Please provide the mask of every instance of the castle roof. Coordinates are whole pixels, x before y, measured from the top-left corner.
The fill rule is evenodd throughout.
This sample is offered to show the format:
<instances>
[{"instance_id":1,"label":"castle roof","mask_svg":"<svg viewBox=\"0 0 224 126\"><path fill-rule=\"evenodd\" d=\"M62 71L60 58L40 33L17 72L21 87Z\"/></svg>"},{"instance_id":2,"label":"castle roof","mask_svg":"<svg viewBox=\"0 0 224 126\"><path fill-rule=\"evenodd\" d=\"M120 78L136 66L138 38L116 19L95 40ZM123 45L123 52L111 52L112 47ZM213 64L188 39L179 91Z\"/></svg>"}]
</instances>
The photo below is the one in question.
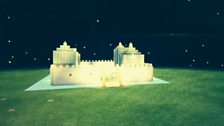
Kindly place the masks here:
<instances>
[{"instance_id":1,"label":"castle roof","mask_svg":"<svg viewBox=\"0 0 224 126\"><path fill-rule=\"evenodd\" d=\"M121 52L123 54L130 54L139 55L142 53L140 52L135 48L131 42L130 42L128 47L124 47L120 41L118 45L115 49L117 49L118 48Z\"/></svg>"},{"instance_id":2,"label":"castle roof","mask_svg":"<svg viewBox=\"0 0 224 126\"><path fill-rule=\"evenodd\" d=\"M60 51L72 51L76 52L78 50L75 48L71 48L70 45L68 45L66 41L64 41L62 46L61 44L60 47L55 50Z\"/></svg>"}]
</instances>

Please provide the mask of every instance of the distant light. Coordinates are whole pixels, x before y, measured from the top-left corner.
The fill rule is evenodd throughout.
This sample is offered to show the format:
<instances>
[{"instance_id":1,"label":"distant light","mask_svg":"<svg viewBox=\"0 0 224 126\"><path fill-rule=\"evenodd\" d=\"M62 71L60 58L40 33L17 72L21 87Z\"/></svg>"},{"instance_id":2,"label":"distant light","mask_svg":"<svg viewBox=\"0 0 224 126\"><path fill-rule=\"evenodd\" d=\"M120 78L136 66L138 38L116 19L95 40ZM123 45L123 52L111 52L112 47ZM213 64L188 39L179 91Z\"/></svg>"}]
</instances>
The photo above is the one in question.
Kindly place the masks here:
<instances>
[{"instance_id":1,"label":"distant light","mask_svg":"<svg viewBox=\"0 0 224 126\"><path fill-rule=\"evenodd\" d=\"M219 11L218 13L217 11L216 15L220 15Z\"/></svg>"},{"instance_id":2,"label":"distant light","mask_svg":"<svg viewBox=\"0 0 224 126\"><path fill-rule=\"evenodd\" d=\"M148 56L150 53L151 52L147 52Z\"/></svg>"},{"instance_id":3,"label":"distant light","mask_svg":"<svg viewBox=\"0 0 224 126\"><path fill-rule=\"evenodd\" d=\"M10 41L12 40L8 40L8 43L12 42Z\"/></svg>"},{"instance_id":4,"label":"distant light","mask_svg":"<svg viewBox=\"0 0 224 126\"><path fill-rule=\"evenodd\" d=\"M17 110L14 108L10 108L12 109L8 109L8 112L15 112Z\"/></svg>"},{"instance_id":5,"label":"distant light","mask_svg":"<svg viewBox=\"0 0 224 126\"><path fill-rule=\"evenodd\" d=\"M49 102L53 102L55 100L51 99L46 100Z\"/></svg>"},{"instance_id":6,"label":"distant light","mask_svg":"<svg viewBox=\"0 0 224 126\"><path fill-rule=\"evenodd\" d=\"M6 101L8 99L6 98L1 98L1 101Z\"/></svg>"},{"instance_id":7,"label":"distant light","mask_svg":"<svg viewBox=\"0 0 224 126\"><path fill-rule=\"evenodd\" d=\"M187 0L189 2L192 0Z\"/></svg>"},{"instance_id":8,"label":"distant light","mask_svg":"<svg viewBox=\"0 0 224 126\"><path fill-rule=\"evenodd\" d=\"M10 64L13 62L9 61L7 62Z\"/></svg>"},{"instance_id":9,"label":"distant light","mask_svg":"<svg viewBox=\"0 0 224 126\"><path fill-rule=\"evenodd\" d=\"M38 58L34 58L34 61L38 60L36 59Z\"/></svg>"},{"instance_id":10,"label":"distant light","mask_svg":"<svg viewBox=\"0 0 224 126\"><path fill-rule=\"evenodd\" d=\"M25 54L27 55L28 53L26 50Z\"/></svg>"},{"instance_id":11,"label":"distant light","mask_svg":"<svg viewBox=\"0 0 224 126\"><path fill-rule=\"evenodd\" d=\"M204 43L203 45L202 43L202 47L205 47Z\"/></svg>"},{"instance_id":12,"label":"distant light","mask_svg":"<svg viewBox=\"0 0 224 126\"><path fill-rule=\"evenodd\" d=\"M9 16L6 18L11 19L11 17Z\"/></svg>"},{"instance_id":13,"label":"distant light","mask_svg":"<svg viewBox=\"0 0 224 126\"><path fill-rule=\"evenodd\" d=\"M221 65L222 68L224 65L222 64Z\"/></svg>"},{"instance_id":14,"label":"distant light","mask_svg":"<svg viewBox=\"0 0 224 126\"><path fill-rule=\"evenodd\" d=\"M186 48L185 52L187 53L188 51Z\"/></svg>"},{"instance_id":15,"label":"distant light","mask_svg":"<svg viewBox=\"0 0 224 126\"><path fill-rule=\"evenodd\" d=\"M83 46L84 49L87 49L85 48L87 47Z\"/></svg>"},{"instance_id":16,"label":"distant light","mask_svg":"<svg viewBox=\"0 0 224 126\"><path fill-rule=\"evenodd\" d=\"M93 53L93 55L96 55L96 53Z\"/></svg>"},{"instance_id":17,"label":"distant light","mask_svg":"<svg viewBox=\"0 0 224 126\"><path fill-rule=\"evenodd\" d=\"M109 45L112 46L111 42Z\"/></svg>"},{"instance_id":18,"label":"distant light","mask_svg":"<svg viewBox=\"0 0 224 126\"><path fill-rule=\"evenodd\" d=\"M48 61L50 61L50 58L48 58Z\"/></svg>"},{"instance_id":19,"label":"distant light","mask_svg":"<svg viewBox=\"0 0 224 126\"><path fill-rule=\"evenodd\" d=\"M209 64L208 60L206 63L207 64Z\"/></svg>"},{"instance_id":20,"label":"distant light","mask_svg":"<svg viewBox=\"0 0 224 126\"><path fill-rule=\"evenodd\" d=\"M191 64L188 66L192 67L192 64Z\"/></svg>"},{"instance_id":21,"label":"distant light","mask_svg":"<svg viewBox=\"0 0 224 126\"><path fill-rule=\"evenodd\" d=\"M192 61L195 62L194 58Z\"/></svg>"},{"instance_id":22,"label":"distant light","mask_svg":"<svg viewBox=\"0 0 224 126\"><path fill-rule=\"evenodd\" d=\"M14 57L15 56L11 56L12 60Z\"/></svg>"},{"instance_id":23,"label":"distant light","mask_svg":"<svg viewBox=\"0 0 224 126\"><path fill-rule=\"evenodd\" d=\"M98 19L95 21L98 23L101 21Z\"/></svg>"}]
</instances>

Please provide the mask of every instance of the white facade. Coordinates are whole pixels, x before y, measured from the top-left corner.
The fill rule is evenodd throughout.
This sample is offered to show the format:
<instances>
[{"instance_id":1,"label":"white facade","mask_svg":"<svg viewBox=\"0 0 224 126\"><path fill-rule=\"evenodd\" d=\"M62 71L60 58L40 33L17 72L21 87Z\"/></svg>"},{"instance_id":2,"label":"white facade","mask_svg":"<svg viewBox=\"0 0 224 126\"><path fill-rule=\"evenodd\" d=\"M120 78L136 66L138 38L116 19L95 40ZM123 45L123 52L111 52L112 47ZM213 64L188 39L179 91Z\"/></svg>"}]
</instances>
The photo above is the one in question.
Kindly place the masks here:
<instances>
[{"instance_id":1,"label":"white facade","mask_svg":"<svg viewBox=\"0 0 224 126\"><path fill-rule=\"evenodd\" d=\"M75 85L79 84L92 85L96 85L106 87L118 86L131 84L136 83L145 83L153 80L153 68L152 64L144 63L144 55L139 52L130 43L128 48L124 47L120 42L118 46L114 50L114 61L110 60L111 61L85 61L79 62L80 54L76 51L77 55L70 54L71 50L68 49L62 50L65 51L60 53L64 55L57 56L54 52L54 58L55 62L51 65L50 69L51 79L51 85L69 85L73 84ZM69 56L65 57L66 52ZM69 46L68 45L64 43L65 46ZM62 47L63 49L68 47Z\"/></svg>"}]
</instances>

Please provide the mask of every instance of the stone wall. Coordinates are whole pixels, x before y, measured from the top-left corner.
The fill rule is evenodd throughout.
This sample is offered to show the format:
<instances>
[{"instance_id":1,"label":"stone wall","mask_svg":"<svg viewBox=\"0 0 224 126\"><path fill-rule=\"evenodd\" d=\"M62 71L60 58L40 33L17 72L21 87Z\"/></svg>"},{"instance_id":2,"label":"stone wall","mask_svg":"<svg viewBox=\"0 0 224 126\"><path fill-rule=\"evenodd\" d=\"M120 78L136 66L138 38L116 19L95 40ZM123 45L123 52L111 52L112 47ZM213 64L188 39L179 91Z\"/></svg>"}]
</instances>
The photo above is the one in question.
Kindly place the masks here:
<instances>
[{"instance_id":1,"label":"stone wall","mask_svg":"<svg viewBox=\"0 0 224 126\"><path fill-rule=\"evenodd\" d=\"M99 61L85 61L81 62L79 66L71 65L51 65L50 71L51 75L51 81L52 85L63 85L78 84L97 85L109 87L113 86L117 86L124 85L129 83L146 82L151 81L153 78L153 68L152 64L134 65L124 65L118 66L120 65L114 65L113 61L108 61L103 60Z\"/></svg>"}]
</instances>

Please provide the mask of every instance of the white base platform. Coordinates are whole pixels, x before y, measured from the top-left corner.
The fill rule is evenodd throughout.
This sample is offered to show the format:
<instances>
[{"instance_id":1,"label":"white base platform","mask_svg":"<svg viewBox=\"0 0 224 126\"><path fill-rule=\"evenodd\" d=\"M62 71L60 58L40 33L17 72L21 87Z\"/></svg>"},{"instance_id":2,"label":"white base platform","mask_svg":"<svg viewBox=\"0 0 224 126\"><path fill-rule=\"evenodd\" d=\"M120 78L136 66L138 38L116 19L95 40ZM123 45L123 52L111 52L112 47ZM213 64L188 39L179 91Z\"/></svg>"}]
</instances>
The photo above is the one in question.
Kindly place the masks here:
<instances>
[{"instance_id":1,"label":"white base platform","mask_svg":"<svg viewBox=\"0 0 224 126\"><path fill-rule=\"evenodd\" d=\"M49 75L45 77L25 90L26 91L31 91L46 90L50 90L63 89L78 88L102 88L102 86L98 85L91 85L93 84L87 85L60 85L54 86L50 84L50 75ZM133 83L127 84L124 86L138 85L153 84L169 84L169 82L167 81L162 80L158 78L154 77L153 79L154 80L149 82L145 82Z\"/></svg>"}]
</instances>

